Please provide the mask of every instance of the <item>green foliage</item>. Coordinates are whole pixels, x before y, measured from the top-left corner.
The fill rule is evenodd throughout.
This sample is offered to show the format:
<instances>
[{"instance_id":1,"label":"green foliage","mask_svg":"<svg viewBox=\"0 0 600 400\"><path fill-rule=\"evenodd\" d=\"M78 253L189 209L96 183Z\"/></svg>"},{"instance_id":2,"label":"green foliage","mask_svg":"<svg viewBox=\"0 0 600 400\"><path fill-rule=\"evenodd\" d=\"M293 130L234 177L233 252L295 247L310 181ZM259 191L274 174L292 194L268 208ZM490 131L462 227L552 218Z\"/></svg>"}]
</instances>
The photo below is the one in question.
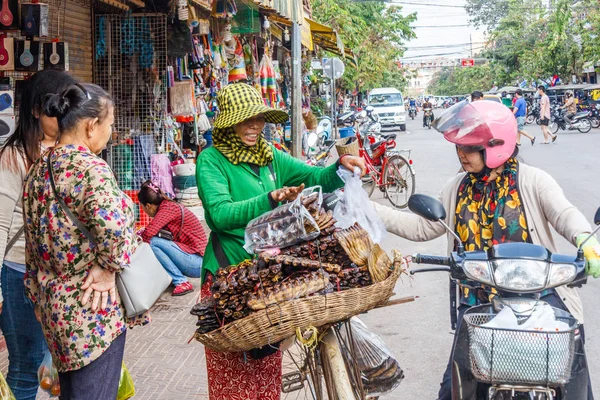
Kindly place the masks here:
<instances>
[{"instance_id":1,"label":"green foliage","mask_svg":"<svg viewBox=\"0 0 600 400\"><path fill-rule=\"evenodd\" d=\"M348 0L312 0L313 16L316 20L335 29L341 37L346 46L354 51L357 57L358 67L346 66L346 71L340 83L342 87L346 89L363 91L385 86L403 89L407 83L403 76L402 70L397 66L396 62L402 55L404 51L401 44L416 36L410 24L416 20L416 15L402 16L401 7L395 6L388 6L382 2L359 2Z\"/></svg>"},{"instance_id":2,"label":"green foliage","mask_svg":"<svg viewBox=\"0 0 600 400\"><path fill-rule=\"evenodd\" d=\"M491 44L479 55L489 60L496 80L501 85L514 85L525 79L531 80L549 77L557 73L564 81L570 80L571 75L577 75L581 70L583 63L581 55L582 49L579 40L582 30L571 0L555 0L550 10L543 6L541 0L501 0L494 2L483 0L468 0L467 9L473 22L487 27ZM594 54L596 46L600 55L600 47L589 39L589 53Z\"/></svg>"},{"instance_id":3,"label":"green foliage","mask_svg":"<svg viewBox=\"0 0 600 400\"><path fill-rule=\"evenodd\" d=\"M582 49L585 60L593 63L593 65L600 65L600 40L599 36L600 30L600 9L597 0L583 0L576 11L582 17L578 22L578 28L581 33Z\"/></svg>"},{"instance_id":4,"label":"green foliage","mask_svg":"<svg viewBox=\"0 0 600 400\"><path fill-rule=\"evenodd\" d=\"M444 95L446 96L467 94L476 90L485 91L490 90L496 80L497 71L494 71L491 64L479 65L471 67L446 67L435 75L428 88L428 93L436 95Z\"/></svg>"}]
</instances>

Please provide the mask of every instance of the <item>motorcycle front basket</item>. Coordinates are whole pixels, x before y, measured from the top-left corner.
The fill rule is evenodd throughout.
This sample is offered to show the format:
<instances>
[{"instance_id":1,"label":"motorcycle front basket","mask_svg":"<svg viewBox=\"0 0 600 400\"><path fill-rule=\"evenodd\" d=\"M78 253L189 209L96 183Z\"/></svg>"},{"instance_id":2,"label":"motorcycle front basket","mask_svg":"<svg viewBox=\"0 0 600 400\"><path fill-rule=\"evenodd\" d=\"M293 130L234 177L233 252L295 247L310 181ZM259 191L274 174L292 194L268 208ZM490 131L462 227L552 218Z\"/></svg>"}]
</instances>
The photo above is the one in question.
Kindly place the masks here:
<instances>
[{"instance_id":1,"label":"motorcycle front basket","mask_svg":"<svg viewBox=\"0 0 600 400\"><path fill-rule=\"evenodd\" d=\"M500 384L525 385L532 385L548 387L562 385L568 382L571 376L571 370L574 358L576 334L578 327L577 321L573 318L556 318L569 325L570 329L566 331L553 332L491 328L482 326L494 318L496 314L482 314L474 313L464 315L464 320L468 327L469 345L469 354L472 373L477 380L494 385Z\"/></svg>"}]
</instances>

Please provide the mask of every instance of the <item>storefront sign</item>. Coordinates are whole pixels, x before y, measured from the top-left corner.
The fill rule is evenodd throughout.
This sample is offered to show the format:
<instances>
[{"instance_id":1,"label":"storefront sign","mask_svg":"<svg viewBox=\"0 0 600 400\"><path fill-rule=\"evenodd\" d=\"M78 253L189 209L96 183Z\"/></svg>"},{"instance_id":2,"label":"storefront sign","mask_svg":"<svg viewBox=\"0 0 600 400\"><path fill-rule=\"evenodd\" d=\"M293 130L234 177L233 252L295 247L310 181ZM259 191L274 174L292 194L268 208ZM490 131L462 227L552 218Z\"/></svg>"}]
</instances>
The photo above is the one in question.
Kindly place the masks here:
<instances>
[{"instance_id":1,"label":"storefront sign","mask_svg":"<svg viewBox=\"0 0 600 400\"><path fill-rule=\"evenodd\" d=\"M464 67L469 67L474 66L474 59L462 59L461 61L461 65Z\"/></svg>"}]
</instances>

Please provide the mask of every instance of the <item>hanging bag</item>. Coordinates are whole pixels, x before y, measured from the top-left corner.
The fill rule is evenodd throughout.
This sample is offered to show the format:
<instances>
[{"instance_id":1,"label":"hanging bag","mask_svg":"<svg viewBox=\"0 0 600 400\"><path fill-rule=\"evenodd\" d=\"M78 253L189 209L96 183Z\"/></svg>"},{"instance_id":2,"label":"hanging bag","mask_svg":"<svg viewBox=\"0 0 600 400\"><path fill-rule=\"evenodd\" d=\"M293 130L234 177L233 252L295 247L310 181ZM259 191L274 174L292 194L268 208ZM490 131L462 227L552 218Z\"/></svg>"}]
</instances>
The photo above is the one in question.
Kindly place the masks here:
<instances>
[{"instance_id":1,"label":"hanging bag","mask_svg":"<svg viewBox=\"0 0 600 400\"><path fill-rule=\"evenodd\" d=\"M141 314L149 310L169 286L172 280L155 255L149 244L142 242L130 257L130 266L122 270L116 277L117 288L126 312L126 316L130 318ZM93 245L94 247L98 246L93 235L77 217L73 214L64 201L58 194L55 184L51 159L53 152L49 153L47 160L47 166L51 187L57 202L67 216Z\"/></svg>"}]
</instances>

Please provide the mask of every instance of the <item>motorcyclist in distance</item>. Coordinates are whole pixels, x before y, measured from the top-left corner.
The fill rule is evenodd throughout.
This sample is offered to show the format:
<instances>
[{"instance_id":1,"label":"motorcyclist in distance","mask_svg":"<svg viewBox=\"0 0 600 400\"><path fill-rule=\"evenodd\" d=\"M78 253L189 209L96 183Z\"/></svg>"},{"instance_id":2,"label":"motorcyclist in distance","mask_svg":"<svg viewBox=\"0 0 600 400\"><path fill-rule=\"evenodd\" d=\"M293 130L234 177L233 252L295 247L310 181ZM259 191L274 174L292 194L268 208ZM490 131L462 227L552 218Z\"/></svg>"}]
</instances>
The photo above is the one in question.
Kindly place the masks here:
<instances>
[{"instance_id":1,"label":"motorcyclist in distance","mask_svg":"<svg viewBox=\"0 0 600 400\"><path fill-rule=\"evenodd\" d=\"M572 126L572 119L575 115L577 111L577 106L572 91L568 90L565 94L566 96L566 100L564 106L561 107L561 109L566 109L566 113L564 117L565 121L568 122L570 127Z\"/></svg>"},{"instance_id":2,"label":"motorcyclist in distance","mask_svg":"<svg viewBox=\"0 0 600 400\"><path fill-rule=\"evenodd\" d=\"M429 97L427 97L422 105L423 110L425 110L427 108L431 109L431 121L433 121L435 117L434 118L433 110L433 106L431 102L430 101ZM426 117L424 112L423 119L423 127L426 127Z\"/></svg>"}]
</instances>

